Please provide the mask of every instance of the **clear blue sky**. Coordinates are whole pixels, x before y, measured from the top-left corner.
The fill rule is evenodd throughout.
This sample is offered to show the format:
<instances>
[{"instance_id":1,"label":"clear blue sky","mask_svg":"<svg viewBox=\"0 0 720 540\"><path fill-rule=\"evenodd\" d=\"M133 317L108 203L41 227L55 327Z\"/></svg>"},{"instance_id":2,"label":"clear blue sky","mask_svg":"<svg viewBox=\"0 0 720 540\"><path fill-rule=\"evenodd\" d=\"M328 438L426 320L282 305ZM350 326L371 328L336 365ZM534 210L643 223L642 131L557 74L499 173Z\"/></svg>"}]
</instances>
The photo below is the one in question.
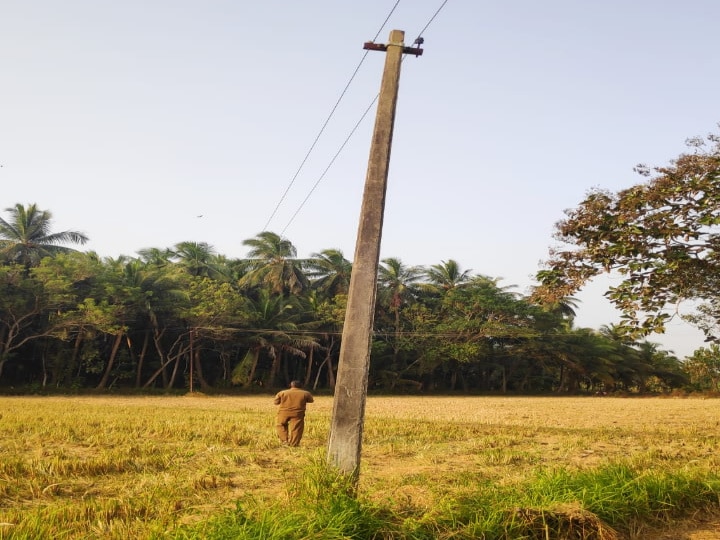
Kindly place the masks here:
<instances>
[{"instance_id":1,"label":"clear blue sky","mask_svg":"<svg viewBox=\"0 0 720 540\"><path fill-rule=\"evenodd\" d=\"M361 46L376 35L396 0L337 1L95 0L4 0L0 14L0 207L34 203L54 213L54 230L79 229L92 239L85 248L104 256L133 255L142 247L170 247L181 241L205 241L230 258L247 254L242 242L262 231L365 51ZM660 1L519 0L500 2L449 0L424 34L425 55L404 61L390 172L382 253L412 265L432 265L452 258L471 271L499 278L525 292L552 242L553 225L594 186L617 190L641 180L631 170L636 163L663 164L683 151L685 138L714 131L720 118L717 23L720 19L718 0ZM370 52L323 135L267 228L292 240L302 257L327 248L339 248L352 259L374 113L373 109L294 219L293 217L379 89L384 53ZM384 43L391 29L404 30L409 45L441 5L442 0L402 0L377 40ZM596 327L616 320L596 285L577 295L582 301L578 325ZM651 338L683 356L702 344L701 336L678 324L668 336Z\"/></svg>"}]
</instances>

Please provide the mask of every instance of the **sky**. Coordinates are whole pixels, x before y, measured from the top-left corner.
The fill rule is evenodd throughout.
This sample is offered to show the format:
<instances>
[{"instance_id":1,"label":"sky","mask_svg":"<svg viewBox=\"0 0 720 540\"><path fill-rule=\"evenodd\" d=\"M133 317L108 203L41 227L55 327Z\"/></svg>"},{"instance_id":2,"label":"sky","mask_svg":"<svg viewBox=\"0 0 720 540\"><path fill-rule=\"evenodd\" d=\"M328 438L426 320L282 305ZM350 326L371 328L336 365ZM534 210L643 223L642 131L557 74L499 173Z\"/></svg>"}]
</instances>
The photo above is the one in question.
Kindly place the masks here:
<instances>
[{"instance_id":1,"label":"sky","mask_svg":"<svg viewBox=\"0 0 720 540\"><path fill-rule=\"evenodd\" d=\"M424 55L404 58L402 69L385 210L381 257L396 257L408 265L434 265L452 259L473 273L499 278L501 285L525 294L553 242L553 226L593 188L621 189L643 181L632 169L637 164L663 165L684 151L686 138L718 131L720 83L717 31L720 3L715 0L606 0L602 2L571 0L446 0L366 0L360 3L335 0L122 0L2 0L0 16L0 209L33 203L53 214L53 231L80 230L91 238L83 248L105 257L134 256L140 248L167 248L184 241L206 242L231 259L247 255L243 241L266 229L290 239L302 258L328 248L340 248L349 260L353 256L375 110L362 117L379 91L385 54L362 50L366 41L386 42L392 29L403 30L407 46L422 32ZM618 321L618 315L601 294L613 278L601 278L580 292L577 326L595 328ZM675 319L666 335L649 338L682 357L704 344L700 333Z\"/></svg>"}]
</instances>

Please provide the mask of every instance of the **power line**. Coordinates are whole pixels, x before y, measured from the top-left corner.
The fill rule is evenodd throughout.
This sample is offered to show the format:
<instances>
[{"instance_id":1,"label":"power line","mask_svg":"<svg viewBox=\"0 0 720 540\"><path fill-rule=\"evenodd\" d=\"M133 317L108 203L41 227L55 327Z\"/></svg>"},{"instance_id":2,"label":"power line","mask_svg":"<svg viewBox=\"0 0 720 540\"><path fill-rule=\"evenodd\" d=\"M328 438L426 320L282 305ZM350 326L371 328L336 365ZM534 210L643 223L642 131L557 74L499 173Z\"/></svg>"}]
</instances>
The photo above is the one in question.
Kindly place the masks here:
<instances>
[{"instance_id":1,"label":"power line","mask_svg":"<svg viewBox=\"0 0 720 540\"><path fill-rule=\"evenodd\" d=\"M459 338L470 339L474 338L499 339L513 339L531 341L536 341L567 337L574 337L580 335L572 332L544 332L525 327L512 327L529 331L526 335L519 335L512 333L489 332L451 331L385 331L373 330L373 336L377 338L401 337L408 338L437 338L454 339ZM276 328L248 328L226 327L221 328L201 326L193 326L192 329L201 331L240 334L282 334L305 335L327 335L342 336L342 330L305 330L301 329L289 330L280 330ZM167 330L191 330L187 327L174 326L168 326ZM602 337L602 335L595 331L590 335Z\"/></svg>"},{"instance_id":2,"label":"power line","mask_svg":"<svg viewBox=\"0 0 720 540\"><path fill-rule=\"evenodd\" d=\"M349 141L349 140L355 132L370 110L377 100L379 95L377 94L360 118L342 144L326 168L310 190L308 194L301 203L288 222L282 230L281 237L289 227L304 206L337 158ZM423 34L438 15L443 8L447 4L448 0L444 0L440 6L425 25L414 41L418 44ZM380 29L373 40L374 41L377 39L380 33L387 22L390 16L397 6L400 0L398 0ZM283 197L273 213L273 216L290 188L288 185L288 189L283 196ZM361 61L362 64L369 51L366 51ZM293 181L296 180L294 176ZM307 155L305 159L307 159ZM305 160L303 162L304 165Z\"/></svg>"},{"instance_id":3,"label":"power line","mask_svg":"<svg viewBox=\"0 0 720 540\"><path fill-rule=\"evenodd\" d=\"M265 224L262 230L266 230L283 202L316 145L339 105L362 65L369 51L365 51L361 59L325 121L306 154L281 197L272 213ZM376 34L374 39L376 39L385 26L401 0L397 0Z\"/></svg>"},{"instance_id":4,"label":"power line","mask_svg":"<svg viewBox=\"0 0 720 540\"><path fill-rule=\"evenodd\" d=\"M416 40L423 36L424 33L437 16L440 12L445 6L447 4L448 0L444 0L440 6L426 24L420 32L417 37Z\"/></svg>"},{"instance_id":5,"label":"power line","mask_svg":"<svg viewBox=\"0 0 720 540\"><path fill-rule=\"evenodd\" d=\"M325 169L290 219L281 232L281 236L284 234L311 196L319 184L333 164L371 109L377 100L380 94L377 94L350 132Z\"/></svg>"}]
</instances>

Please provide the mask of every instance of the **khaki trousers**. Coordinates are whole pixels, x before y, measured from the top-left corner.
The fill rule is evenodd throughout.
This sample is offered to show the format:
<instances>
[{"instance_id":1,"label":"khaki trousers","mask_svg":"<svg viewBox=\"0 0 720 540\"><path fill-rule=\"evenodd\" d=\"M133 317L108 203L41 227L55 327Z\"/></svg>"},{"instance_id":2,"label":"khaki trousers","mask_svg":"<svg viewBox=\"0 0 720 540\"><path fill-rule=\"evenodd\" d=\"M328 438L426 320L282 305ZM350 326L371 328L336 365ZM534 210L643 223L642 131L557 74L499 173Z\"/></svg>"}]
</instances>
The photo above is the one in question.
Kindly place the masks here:
<instances>
[{"instance_id":1,"label":"khaki trousers","mask_svg":"<svg viewBox=\"0 0 720 540\"><path fill-rule=\"evenodd\" d=\"M305 412L299 412L279 411L276 420L276 430L279 438L282 443L286 443L290 446L299 446L304 430L304 422Z\"/></svg>"}]
</instances>

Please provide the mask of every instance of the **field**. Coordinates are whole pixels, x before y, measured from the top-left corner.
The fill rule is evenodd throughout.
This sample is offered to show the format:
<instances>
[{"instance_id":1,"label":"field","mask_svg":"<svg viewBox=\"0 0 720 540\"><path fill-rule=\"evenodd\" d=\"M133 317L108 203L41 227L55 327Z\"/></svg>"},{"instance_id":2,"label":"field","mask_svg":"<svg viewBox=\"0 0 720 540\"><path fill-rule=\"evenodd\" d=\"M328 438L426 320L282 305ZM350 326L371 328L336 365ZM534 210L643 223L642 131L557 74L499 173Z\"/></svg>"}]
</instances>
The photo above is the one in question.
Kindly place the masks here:
<instances>
[{"instance_id":1,"label":"field","mask_svg":"<svg viewBox=\"0 0 720 540\"><path fill-rule=\"evenodd\" d=\"M491 505L478 499L499 492L510 509L522 502L517 514L530 521L554 516L583 515L590 503L617 532L617 536L580 536L576 538L662 538L661 529L674 521L695 516L695 521L720 508L720 413L718 400L658 398L370 397L367 403L362 462L358 493L366 508L383 509L384 517L402 525L407 538L423 537L420 531L435 530L436 537L473 538L465 517L468 504ZM213 535L202 524L224 519L240 500L246 511L261 518L267 507L281 513L298 493L327 489L322 469L333 398L319 395L309 409L305 436L301 448L283 448L274 437L272 396L218 397L194 395L181 397L0 397L0 538L200 538ZM616 492L577 502L567 486L582 481L580 492L592 492L620 470L652 482L652 489L640 495L627 491L614 503ZM709 524L693 538L716 539ZM343 538L320 532L300 538ZM550 500L558 502L553 514L544 514ZM647 493L654 493L660 507L650 505ZM622 502L633 496L643 498L634 505ZM665 497L664 489L677 491L676 498Z\"/></svg>"}]
</instances>

